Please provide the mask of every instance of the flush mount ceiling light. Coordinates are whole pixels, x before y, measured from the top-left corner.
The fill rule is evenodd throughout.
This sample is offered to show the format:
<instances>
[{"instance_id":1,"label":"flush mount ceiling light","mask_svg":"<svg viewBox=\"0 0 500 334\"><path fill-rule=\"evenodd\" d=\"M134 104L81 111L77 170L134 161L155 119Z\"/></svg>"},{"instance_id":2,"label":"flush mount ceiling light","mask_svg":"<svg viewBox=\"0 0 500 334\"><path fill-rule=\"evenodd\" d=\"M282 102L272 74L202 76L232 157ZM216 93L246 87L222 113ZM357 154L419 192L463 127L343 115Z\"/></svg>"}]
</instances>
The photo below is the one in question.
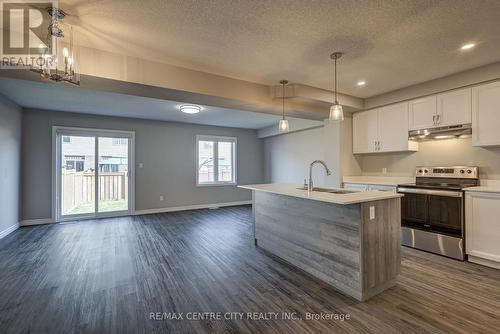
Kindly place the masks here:
<instances>
[{"instance_id":1,"label":"flush mount ceiling light","mask_svg":"<svg viewBox=\"0 0 500 334\"><path fill-rule=\"evenodd\" d=\"M358 83L357 81L357 86L363 86L367 83L364 81L359 81Z\"/></svg>"},{"instance_id":2,"label":"flush mount ceiling light","mask_svg":"<svg viewBox=\"0 0 500 334\"><path fill-rule=\"evenodd\" d=\"M330 55L330 58L334 60L334 104L330 107L330 111L329 118L330 121L339 122L344 120L344 115L342 106L339 103L337 97L337 60L342 57L343 53L341 52L335 52Z\"/></svg>"},{"instance_id":3,"label":"flush mount ceiling light","mask_svg":"<svg viewBox=\"0 0 500 334\"><path fill-rule=\"evenodd\" d=\"M180 111L187 114L196 114L200 112L201 111L201 107L196 105L181 105L180 107Z\"/></svg>"},{"instance_id":4,"label":"flush mount ceiling light","mask_svg":"<svg viewBox=\"0 0 500 334\"><path fill-rule=\"evenodd\" d=\"M278 128L279 133L284 133L289 132L290 129L288 120L285 117L285 87L288 83L288 81L286 80L281 80L280 83L282 86L282 119L279 121Z\"/></svg>"},{"instance_id":5,"label":"flush mount ceiling light","mask_svg":"<svg viewBox=\"0 0 500 334\"><path fill-rule=\"evenodd\" d=\"M475 43L468 43L463 45L462 44L461 50L467 50L471 49L475 47Z\"/></svg>"}]
</instances>

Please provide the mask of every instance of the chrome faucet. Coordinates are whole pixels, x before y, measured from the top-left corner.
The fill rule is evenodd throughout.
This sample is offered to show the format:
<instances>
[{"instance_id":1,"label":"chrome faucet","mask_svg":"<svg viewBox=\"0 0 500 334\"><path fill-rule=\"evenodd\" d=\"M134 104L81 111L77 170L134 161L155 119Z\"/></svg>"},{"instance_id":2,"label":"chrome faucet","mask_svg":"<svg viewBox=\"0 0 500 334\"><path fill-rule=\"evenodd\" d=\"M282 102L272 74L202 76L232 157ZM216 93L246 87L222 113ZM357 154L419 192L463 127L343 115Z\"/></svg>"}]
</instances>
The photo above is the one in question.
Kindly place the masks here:
<instances>
[{"instance_id":1,"label":"chrome faucet","mask_svg":"<svg viewBox=\"0 0 500 334\"><path fill-rule=\"evenodd\" d=\"M312 169L314 165L319 163L320 164L325 168L326 172L327 175L331 175L331 171L323 160L316 160L312 162L309 167L309 180L307 189L310 193L313 189L313 186Z\"/></svg>"}]
</instances>

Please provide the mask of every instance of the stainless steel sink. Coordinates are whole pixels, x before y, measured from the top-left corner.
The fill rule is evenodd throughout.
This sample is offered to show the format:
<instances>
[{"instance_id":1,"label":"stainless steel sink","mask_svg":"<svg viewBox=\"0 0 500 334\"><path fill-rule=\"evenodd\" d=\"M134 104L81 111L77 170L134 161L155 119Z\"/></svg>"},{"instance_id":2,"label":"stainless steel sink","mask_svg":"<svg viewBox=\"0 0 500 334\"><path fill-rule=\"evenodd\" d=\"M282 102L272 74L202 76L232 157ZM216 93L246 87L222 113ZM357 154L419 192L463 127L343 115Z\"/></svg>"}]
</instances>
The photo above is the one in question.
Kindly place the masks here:
<instances>
[{"instance_id":1,"label":"stainless steel sink","mask_svg":"<svg viewBox=\"0 0 500 334\"><path fill-rule=\"evenodd\" d=\"M317 187L313 187L312 191L329 193L340 194L347 194L351 193L360 192L355 190L337 189L325 188ZM296 189L303 190L308 190L307 187L301 187L299 188Z\"/></svg>"}]
</instances>

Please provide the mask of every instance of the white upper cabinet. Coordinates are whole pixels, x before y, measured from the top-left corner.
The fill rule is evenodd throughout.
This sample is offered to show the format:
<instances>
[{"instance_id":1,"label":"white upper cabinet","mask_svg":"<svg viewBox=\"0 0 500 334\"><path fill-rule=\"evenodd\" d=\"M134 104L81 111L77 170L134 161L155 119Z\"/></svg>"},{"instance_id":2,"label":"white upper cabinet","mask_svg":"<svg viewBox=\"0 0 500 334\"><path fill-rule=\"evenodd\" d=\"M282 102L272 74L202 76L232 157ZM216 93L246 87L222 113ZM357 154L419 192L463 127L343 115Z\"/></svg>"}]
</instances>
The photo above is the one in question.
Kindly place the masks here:
<instances>
[{"instance_id":1,"label":"white upper cabinet","mask_svg":"<svg viewBox=\"0 0 500 334\"><path fill-rule=\"evenodd\" d=\"M472 92L472 123L473 139L472 141L474 146L489 146L500 145L500 82L494 82L489 84L473 87Z\"/></svg>"},{"instance_id":2,"label":"white upper cabinet","mask_svg":"<svg viewBox=\"0 0 500 334\"><path fill-rule=\"evenodd\" d=\"M469 88L457 90L437 95L437 115L436 124L439 126L445 126L465 124L471 123L472 112L471 111L472 106L471 99L472 90Z\"/></svg>"},{"instance_id":3,"label":"white upper cabinet","mask_svg":"<svg viewBox=\"0 0 500 334\"><path fill-rule=\"evenodd\" d=\"M409 102L409 130L415 130L471 123L471 88L452 91L440 94L417 99Z\"/></svg>"},{"instance_id":4,"label":"white upper cabinet","mask_svg":"<svg viewBox=\"0 0 500 334\"><path fill-rule=\"evenodd\" d=\"M406 151L414 151L418 150L418 143L408 141L408 103L406 102L353 114L353 153L357 154L364 153L376 153Z\"/></svg>"},{"instance_id":5,"label":"white upper cabinet","mask_svg":"<svg viewBox=\"0 0 500 334\"><path fill-rule=\"evenodd\" d=\"M437 112L437 96L430 96L428 97L420 98L409 102L409 130L415 130L429 128L436 126Z\"/></svg>"},{"instance_id":6,"label":"white upper cabinet","mask_svg":"<svg viewBox=\"0 0 500 334\"><path fill-rule=\"evenodd\" d=\"M377 144L378 136L378 109L361 112L353 114L353 153L366 153L375 152Z\"/></svg>"},{"instance_id":7,"label":"white upper cabinet","mask_svg":"<svg viewBox=\"0 0 500 334\"><path fill-rule=\"evenodd\" d=\"M408 135L408 103L400 103L380 108L378 114L378 129L379 137L378 142L379 151L384 152L406 151L409 150Z\"/></svg>"}]
</instances>

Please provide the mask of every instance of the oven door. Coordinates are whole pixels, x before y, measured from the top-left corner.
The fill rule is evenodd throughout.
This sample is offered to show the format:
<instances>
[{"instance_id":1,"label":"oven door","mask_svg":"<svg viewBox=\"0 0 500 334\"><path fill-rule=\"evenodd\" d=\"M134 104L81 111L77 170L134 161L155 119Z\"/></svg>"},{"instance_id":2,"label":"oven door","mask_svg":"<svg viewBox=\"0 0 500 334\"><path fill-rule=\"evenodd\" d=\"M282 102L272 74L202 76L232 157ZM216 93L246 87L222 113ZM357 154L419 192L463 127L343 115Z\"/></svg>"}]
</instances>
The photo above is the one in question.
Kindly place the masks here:
<instances>
[{"instance_id":1,"label":"oven door","mask_svg":"<svg viewBox=\"0 0 500 334\"><path fill-rule=\"evenodd\" d=\"M402 226L435 232L461 237L463 233L463 193L459 191L437 190L400 187L397 191L405 195L402 199L401 205L402 211Z\"/></svg>"}]
</instances>

